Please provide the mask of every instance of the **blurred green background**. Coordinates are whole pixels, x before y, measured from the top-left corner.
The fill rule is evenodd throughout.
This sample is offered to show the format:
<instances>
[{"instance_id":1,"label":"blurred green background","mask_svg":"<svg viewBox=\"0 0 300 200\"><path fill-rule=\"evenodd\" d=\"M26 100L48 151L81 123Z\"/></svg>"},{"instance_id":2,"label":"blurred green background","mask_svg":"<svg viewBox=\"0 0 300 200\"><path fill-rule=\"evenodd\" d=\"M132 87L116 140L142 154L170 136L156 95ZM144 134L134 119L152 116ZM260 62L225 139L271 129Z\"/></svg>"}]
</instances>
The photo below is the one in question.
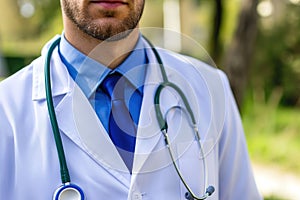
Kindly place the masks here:
<instances>
[{"instance_id":1,"label":"blurred green background","mask_svg":"<svg viewBox=\"0 0 300 200\"><path fill-rule=\"evenodd\" d=\"M258 164L267 168L277 168L281 174L289 173L296 177L300 176L300 163L298 159L300 155L300 38L300 0L153 0L147 1L143 19L140 27L157 27L168 28L182 33L192 38L206 49L218 67L225 71L230 79L233 91L236 98L241 112L247 138L250 155L254 165ZM0 20L0 80L19 70L40 54L40 50L45 43L56 34L62 34L62 25L59 1L43 0L0 0ZM286 199L277 194L266 194L266 199ZM192 55L197 57L197 52L180 50L183 53Z\"/></svg>"}]
</instances>

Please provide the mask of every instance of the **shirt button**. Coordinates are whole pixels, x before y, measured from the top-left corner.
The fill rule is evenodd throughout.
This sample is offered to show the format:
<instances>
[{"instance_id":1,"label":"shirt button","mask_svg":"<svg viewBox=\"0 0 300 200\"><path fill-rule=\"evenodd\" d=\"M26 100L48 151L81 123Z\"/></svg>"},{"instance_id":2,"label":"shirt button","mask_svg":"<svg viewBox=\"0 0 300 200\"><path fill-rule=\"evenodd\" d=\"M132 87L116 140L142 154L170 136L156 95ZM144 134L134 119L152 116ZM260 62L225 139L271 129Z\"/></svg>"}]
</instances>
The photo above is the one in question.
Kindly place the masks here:
<instances>
[{"instance_id":1,"label":"shirt button","mask_svg":"<svg viewBox=\"0 0 300 200\"><path fill-rule=\"evenodd\" d=\"M142 198L143 198L141 193L135 192L134 194L133 192L132 199L133 200L142 200Z\"/></svg>"}]
</instances>

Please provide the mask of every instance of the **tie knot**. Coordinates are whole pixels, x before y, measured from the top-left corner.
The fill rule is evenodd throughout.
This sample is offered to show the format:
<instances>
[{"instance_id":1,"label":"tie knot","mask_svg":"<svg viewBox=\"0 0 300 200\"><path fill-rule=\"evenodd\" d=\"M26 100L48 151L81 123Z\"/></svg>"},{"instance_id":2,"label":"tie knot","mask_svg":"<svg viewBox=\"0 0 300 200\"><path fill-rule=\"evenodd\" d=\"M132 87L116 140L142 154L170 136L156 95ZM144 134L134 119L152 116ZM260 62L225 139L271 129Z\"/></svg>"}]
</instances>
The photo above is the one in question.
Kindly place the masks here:
<instances>
[{"instance_id":1,"label":"tie knot","mask_svg":"<svg viewBox=\"0 0 300 200\"><path fill-rule=\"evenodd\" d=\"M107 93L111 99L111 100L124 99L125 80L125 78L119 73L114 73L112 74L107 76L103 81L101 85L101 87L105 93Z\"/></svg>"}]
</instances>

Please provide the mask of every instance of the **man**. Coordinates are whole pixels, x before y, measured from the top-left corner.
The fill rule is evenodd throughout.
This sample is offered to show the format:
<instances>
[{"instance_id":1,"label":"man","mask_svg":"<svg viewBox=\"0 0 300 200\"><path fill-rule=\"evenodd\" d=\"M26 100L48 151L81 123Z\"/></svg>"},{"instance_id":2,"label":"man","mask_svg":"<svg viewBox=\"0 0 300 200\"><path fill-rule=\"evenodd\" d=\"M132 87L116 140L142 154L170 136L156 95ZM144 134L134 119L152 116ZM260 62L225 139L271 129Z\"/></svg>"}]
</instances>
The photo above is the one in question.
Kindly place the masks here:
<instances>
[{"instance_id":1,"label":"man","mask_svg":"<svg viewBox=\"0 0 300 200\"><path fill-rule=\"evenodd\" d=\"M192 199L191 195L202 196L209 185L209 199L260 199L253 177L240 120L226 77L223 73L196 60L157 48L159 58L137 29L144 6L144 0L61 0L64 26L64 32L60 40L56 37L45 46L42 52L42 56L14 75L2 82L0 86L0 199L12 200L27 199L71 199L78 195L90 199ZM60 135L71 180L62 175L67 190L57 189L60 185L60 161L57 157L56 144L52 132L55 128L49 118L45 85L50 87ZM44 81L44 64L47 57L51 58L49 63L51 83ZM189 115L188 107L178 93L177 86L187 98L194 114ZM170 154L161 130L165 124L169 137ZM173 163L178 168L189 188L184 185L175 169ZM156 114L161 112L162 118L167 120L168 125L156 119ZM160 106L154 105L155 91L159 91L157 102ZM201 144L195 134L199 128ZM158 64L159 59L163 61L164 67ZM157 90L164 79L166 83L161 85L162 89ZM191 129L191 119L195 125Z\"/></svg>"}]
</instances>

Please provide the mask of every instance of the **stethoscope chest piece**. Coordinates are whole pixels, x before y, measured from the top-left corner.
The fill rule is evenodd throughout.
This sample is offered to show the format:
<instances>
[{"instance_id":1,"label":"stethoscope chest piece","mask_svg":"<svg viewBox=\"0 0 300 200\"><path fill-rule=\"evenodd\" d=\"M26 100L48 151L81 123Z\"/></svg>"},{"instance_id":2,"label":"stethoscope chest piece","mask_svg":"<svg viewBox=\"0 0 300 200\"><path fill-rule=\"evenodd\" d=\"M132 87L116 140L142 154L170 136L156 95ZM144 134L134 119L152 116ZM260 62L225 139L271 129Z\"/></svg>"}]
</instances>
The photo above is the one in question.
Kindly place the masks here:
<instances>
[{"instance_id":1,"label":"stethoscope chest piece","mask_svg":"<svg viewBox=\"0 0 300 200\"><path fill-rule=\"evenodd\" d=\"M83 192L81 188L75 184L67 183L61 186L55 191L53 196L53 200L85 200L85 197Z\"/></svg>"}]
</instances>

